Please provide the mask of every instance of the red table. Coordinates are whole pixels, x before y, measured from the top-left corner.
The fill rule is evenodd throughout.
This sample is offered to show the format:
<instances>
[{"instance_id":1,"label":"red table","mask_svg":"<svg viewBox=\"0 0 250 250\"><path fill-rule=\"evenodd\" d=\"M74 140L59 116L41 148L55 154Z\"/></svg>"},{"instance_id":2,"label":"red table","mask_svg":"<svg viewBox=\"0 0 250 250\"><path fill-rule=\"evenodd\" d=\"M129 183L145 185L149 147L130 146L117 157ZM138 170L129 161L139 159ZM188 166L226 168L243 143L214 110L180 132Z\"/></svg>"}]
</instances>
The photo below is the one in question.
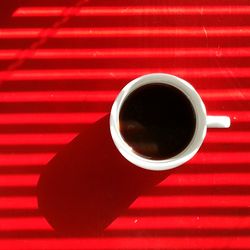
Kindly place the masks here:
<instances>
[{"instance_id":1,"label":"red table","mask_svg":"<svg viewBox=\"0 0 250 250\"><path fill-rule=\"evenodd\" d=\"M250 58L250 4L248 0L223 0L216 2L205 0L179 0L107 1L87 0L80 1L68 0L28 0L24 1L4 1L0 6L1 21L0 28L0 186L0 249L14 250L67 249L71 250L84 249L250 249L250 124ZM193 84L204 100L209 115L229 115L232 122L230 129L210 129L201 150L190 162L172 171L160 173L139 170L125 162L113 148L108 132L107 116L116 95L125 84L135 77L151 72L164 72L179 76ZM74 169L74 153L78 154L76 165L82 160L80 168ZM45 173L44 181L38 182L41 173ZM115 162L119 168L120 174L115 173L116 167ZM60 160L49 161L55 156ZM108 197L109 203L103 200ZM82 224L83 220L90 222Z\"/></svg>"}]
</instances>

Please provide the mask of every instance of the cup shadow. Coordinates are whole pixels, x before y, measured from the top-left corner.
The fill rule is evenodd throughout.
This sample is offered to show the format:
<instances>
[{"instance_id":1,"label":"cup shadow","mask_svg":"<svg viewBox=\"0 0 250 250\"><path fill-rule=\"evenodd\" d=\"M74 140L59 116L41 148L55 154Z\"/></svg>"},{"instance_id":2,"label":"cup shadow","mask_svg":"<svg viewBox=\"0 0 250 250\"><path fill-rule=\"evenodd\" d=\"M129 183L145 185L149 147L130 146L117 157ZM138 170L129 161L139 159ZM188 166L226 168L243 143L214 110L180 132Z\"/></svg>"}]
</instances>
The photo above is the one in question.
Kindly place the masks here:
<instances>
[{"instance_id":1,"label":"cup shadow","mask_svg":"<svg viewBox=\"0 0 250 250\"><path fill-rule=\"evenodd\" d=\"M66 235L96 236L102 234L107 226L115 219L126 211L130 205L136 198L149 190L155 185L167 177L172 171L157 172L142 169L133 165L123 158L115 147L111 138L109 127L109 117L108 115L95 123L88 126L70 143L51 160L45 168L40 177L37 188L38 202L39 210L56 232Z\"/></svg>"}]
</instances>

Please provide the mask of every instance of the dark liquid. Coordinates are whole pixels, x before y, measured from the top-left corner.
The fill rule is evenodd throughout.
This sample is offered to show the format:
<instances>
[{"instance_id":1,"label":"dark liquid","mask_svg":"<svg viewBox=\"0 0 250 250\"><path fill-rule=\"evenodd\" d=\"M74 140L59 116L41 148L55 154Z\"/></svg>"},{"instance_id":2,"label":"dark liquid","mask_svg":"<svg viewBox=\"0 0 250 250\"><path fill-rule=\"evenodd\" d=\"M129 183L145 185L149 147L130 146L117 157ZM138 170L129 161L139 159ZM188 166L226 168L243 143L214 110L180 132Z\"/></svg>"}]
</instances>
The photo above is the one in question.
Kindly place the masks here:
<instances>
[{"instance_id":1,"label":"dark liquid","mask_svg":"<svg viewBox=\"0 0 250 250\"><path fill-rule=\"evenodd\" d=\"M176 155L185 149L190 142L194 134L196 121L195 114L191 103L185 95L179 90L171 86L158 83L153 83L155 84L146 85L137 89L128 96L121 108L119 118L121 135L124 139L133 149L137 153L147 158L158 160L170 158Z\"/></svg>"}]
</instances>

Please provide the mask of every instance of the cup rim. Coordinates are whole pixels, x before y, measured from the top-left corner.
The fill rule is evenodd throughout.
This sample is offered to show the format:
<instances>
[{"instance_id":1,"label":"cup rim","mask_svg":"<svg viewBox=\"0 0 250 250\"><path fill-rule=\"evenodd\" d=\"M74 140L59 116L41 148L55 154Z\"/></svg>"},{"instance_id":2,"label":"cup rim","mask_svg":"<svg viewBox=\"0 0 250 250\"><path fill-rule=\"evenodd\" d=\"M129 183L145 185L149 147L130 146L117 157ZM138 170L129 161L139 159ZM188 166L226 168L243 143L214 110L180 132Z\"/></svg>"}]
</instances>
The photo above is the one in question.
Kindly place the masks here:
<instances>
[{"instance_id":1,"label":"cup rim","mask_svg":"<svg viewBox=\"0 0 250 250\"><path fill-rule=\"evenodd\" d=\"M151 74L143 75L129 82L120 92L113 103L110 115L110 130L112 138L117 148L126 159L132 163L142 168L150 170L168 170L179 166L191 159L196 153L200 147L205 137L207 129L206 120L206 108L201 98L192 85L186 81L176 76L164 73L153 73ZM146 158L136 153L126 142L121 135L119 127L119 116L120 110L127 96L135 90L145 85L155 83L157 83L170 85L182 91L190 101L194 110L196 118L196 125L194 134L188 146L182 151L176 155L167 159L159 160L154 160Z\"/></svg>"}]
</instances>

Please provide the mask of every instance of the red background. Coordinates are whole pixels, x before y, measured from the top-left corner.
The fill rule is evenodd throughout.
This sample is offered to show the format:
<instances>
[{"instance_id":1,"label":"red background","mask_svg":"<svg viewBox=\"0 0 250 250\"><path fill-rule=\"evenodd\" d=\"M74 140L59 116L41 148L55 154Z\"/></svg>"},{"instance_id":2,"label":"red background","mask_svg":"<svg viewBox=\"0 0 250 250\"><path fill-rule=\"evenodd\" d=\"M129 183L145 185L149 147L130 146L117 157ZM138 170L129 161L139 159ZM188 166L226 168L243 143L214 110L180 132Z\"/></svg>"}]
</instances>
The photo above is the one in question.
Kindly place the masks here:
<instances>
[{"instance_id":1,"label":"red background","mask_svg":"<svg viewBox=\"0 0 250 250\"><path fill-rule=\"evenodd\" d=\"M249 122L250 118L250 67L250 6L248 0L231 1L185 0L102 1L92 0L79 1L69 0L28 0L24 1L2 1L0 7L0 69L0 249L132 249L250 249L250 190L249 186L250 140ZM191 161L175 170L158 174L136 169L123 161L113 147L107 131L107 116L116 95L123 86L132 79L144 73L163 72L180 76L193 84L204 100L209 114L223 114L231 116L231 129L209 129L204 144L198 153ZM64 165L65 156L76 153L81 171L78 186L74 185L74 178L66 177L71 173L70 156ZM104 231L87 233L85 229L92 226L96 213L102 213L109 218L108 223L101 227L98 219L94 220ZM46 187L37 185L40 174L52 168L57 169ZM57 221L58 228L68 231L57 234L46 220L46 210ZM76 200L69 201L70 213L66 211L64 199L58 199L58 192L63 190ZM108 196L111 191L110 202L100 201L104 194ZM97 169L93 176L83 171L92 168ZM116 166L121 166L122 175L116 175ZM79 228L78 235L73 234L74 225ZM91 219L85 224L79 223L87 217ZM39 209L39 193L42 206L45 210ZM76 144L68 144L77 136ZM58 160L47 164L56 155ZM67 171L59 171L63 164ZM74 174L78 175L79 167Z\"/></svg>"}]
</instances>

